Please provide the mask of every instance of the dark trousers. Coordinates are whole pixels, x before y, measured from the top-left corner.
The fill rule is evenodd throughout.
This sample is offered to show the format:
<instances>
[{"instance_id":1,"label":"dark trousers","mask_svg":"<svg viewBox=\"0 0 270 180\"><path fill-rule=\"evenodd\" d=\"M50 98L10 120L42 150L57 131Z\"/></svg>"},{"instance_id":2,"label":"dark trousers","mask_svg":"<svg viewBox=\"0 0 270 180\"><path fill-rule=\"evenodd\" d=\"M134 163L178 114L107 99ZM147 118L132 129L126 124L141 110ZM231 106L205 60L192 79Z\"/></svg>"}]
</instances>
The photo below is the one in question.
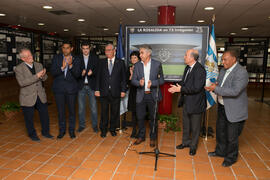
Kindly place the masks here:
<instances>
[{"instance_id":1,"label":"dark trousers","mask_svg":"<svg viewBox=\"0 0 270 180\"><path fill-rule=\"evenodd\" d=\"M192 148L196 149L197 148L198 140L199 140L200 128L202 117L202 113L195 114L191 113L187 113L187 112L184 104L183 109L183 129L182 144L187 145L189 145L191 149Z\"/></svg>"},{"instance_id":2,"label":"dark trousers","mask_svg":"<svg viewBox=\"0 0 270 180\"><path fill-rule=\"evenodd\" d=\"M217 143L215 151L217 154L225 157L224 161L232 162L232 163L237 161L238 153L238 138L240 135L243 129L245 121L235 122L233 123L228 121L227 116L226 117L224 106L220 104L218 104L218 118L216 124L216 141Z\"/></svg>"},{"instance_id":3,"label":"dark trousers","mask_svg":"<svg viewBox=\"0 0 270 180\"><path fill-rule=\"evenodd\" d=\"M65 111L65 107L67 104L69 115L69 119L68 117L69 123L69 132L73 132L75 128L76 116L75 110L77 94L71 94L64 93L60 94L55 94L54 93L56 102L58 113L59 131L59 133L65 133L66 131L66 122Z\"/></svg>"},{"instance_id":4,"label":"dark trousers","mask_svg":"<svg viewBox=\"0 0 270 180\"><path fill-rule=\"evenodd\" d=\"M108 96L100 98L101 108L101 116L100 125L100 129L102 132L106 132L108 131L109 113L110 111L110 125L109 130L111 131L115 131L116 129L117 123L119 123L120 119L120 97L114 97L112 96L110 90Z\"/></svg>"},{"instance_id":5,"label":"dark trousers","mask_svg":"<svg viewBox=\"0 0 270 180\"><path fill-rule=\"evenodd\" d=\"M138 138L146 139L145 138L146 128L144 123L146 114L146 110L147 108L149 112L150 124L150 138L151 140L155 140L156 139L157 123L155 124L155 128L153 132L154 123L155 107L155 102L151 94L145 94L143 99L142 102L136 104L136 111L138 123L139 132L138 133Z\"/></svg>"},{"instance_id":6,"label":"dark trousers","mask_svg":"<svg viewBox=\"0 0 270 180\"><path fill-rule=\"evenodd\" d=\"M46 135L49 134L49 117L48 112L47 103L42 103L39 97L38 96L35 105L30 107L22 106L22 111L23 111L26 128L29 136L32 137L37 135L34 126L33 120L34 114L34 110L36 109L38 110L41 124L42 131L42 135Z\"/></svg>"},{"instance_id":7,"label":"dark trousers","mask_svg":"<svg viewBox=\"0 0 270 180\"><path fill-rule=\"evenodd\" d=\"M133 131L136 132L137 126L137 122L136 111L132 111L132 123Z\"/></svg>"}]
</instances>

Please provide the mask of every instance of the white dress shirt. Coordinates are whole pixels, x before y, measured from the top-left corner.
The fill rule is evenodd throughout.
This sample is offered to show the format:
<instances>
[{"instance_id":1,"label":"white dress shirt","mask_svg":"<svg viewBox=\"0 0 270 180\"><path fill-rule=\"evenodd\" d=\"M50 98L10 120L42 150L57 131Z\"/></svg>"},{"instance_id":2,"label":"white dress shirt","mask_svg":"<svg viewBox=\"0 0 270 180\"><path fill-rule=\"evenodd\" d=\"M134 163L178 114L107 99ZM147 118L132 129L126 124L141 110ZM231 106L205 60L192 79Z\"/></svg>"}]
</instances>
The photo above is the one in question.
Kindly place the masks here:
<instances>
[{"instance_id":1,"label":"white dress shirt","mask_svg":"<svg viewBox=\"0 0 270 180\"><path fill-rule=\"evenodd\" d=\"M225 81L230 73L235 67L237 64L236 62L233 66L226 70L226 72L224 76L221 84L220 87L222 87ZM218 95L218 102L223 105L224 105L224 102L222 96Z\"/></svg>"},{"instance_id":2,"label":"white dress shirt","mask_svg":"<svg viewBox=\"0 0 270 180\"><path fill-rule=\"evenodd\" d=\"M83 55L85 66L85 71L87 69L88 59L89 59L89 55L87 56ZM84 83L87 84L88 84L87 74L86 74ZM88 73L87 71L86 73Z\"/></svg>"},{"instance_id":3,"label":"white dress shirt","mask_svg":"<svg viewBox=\"0 0 270 180\"><path fill-rule=\"evenodd\" d=\"M149 79L150 81L150 76L151 62L151 58L148 63L145 65L141 60L141 63L143 63L144 70L144 74L145 86L145 91L151 91L149 90L151 89L147 88L148 84Z\"/></svg>"}]
</instances>

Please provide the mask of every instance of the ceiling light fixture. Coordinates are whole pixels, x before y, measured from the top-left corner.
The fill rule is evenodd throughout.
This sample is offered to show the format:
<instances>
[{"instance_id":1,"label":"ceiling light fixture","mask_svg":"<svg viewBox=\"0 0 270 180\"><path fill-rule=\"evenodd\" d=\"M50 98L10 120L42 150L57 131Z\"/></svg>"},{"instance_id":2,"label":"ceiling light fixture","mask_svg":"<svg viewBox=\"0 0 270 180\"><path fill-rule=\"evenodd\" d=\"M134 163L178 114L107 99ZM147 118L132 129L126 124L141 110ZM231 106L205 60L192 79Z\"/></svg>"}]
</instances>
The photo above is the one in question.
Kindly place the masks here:
<instances>
[{"instance_id":1,"label":"ceiling light fixture","mask_svg":"<svg viewBox=\"0 0 270 180\"><path fill-rule=\"evenodd\" d=\"M39 26L44 26L46 24L42 23L38 23Z\"/></svg>"},{"instance_id":2,"label":"ceiling light fixture","mask_svg":"<svg viewBox=\"0 0 270 180\"><path fill-rule=\"evenodd\" d=\"M216 9L213 7L205 7L204 10L209 11Z\"/></svg>"},{"instance_id":3,"label":"ceiling light fixture","mask_svg":"<svg viewBox=\"0 0 270 180\"><path fill-rule=\"evenodd\" d=\"M236 33L235 32L231 32L230 35L236 35Z\"/></svg>"},{"instance_id":4,"label":"ceiling light fixture","mask_svg":"<svg viewBox=\"0 0 270 180\"><path fill-rule=\"evenodd\" d=\"M203 20L199 20L196 22L201 23L206 22Z\"/></svg>"},{"instance_id":5,"label":"ceiling light fixture","mask_svg":"<svg viewBox=\"0 0 270 180\"><path fill-rule=\"evenodd\" d=\"M105 31L106 31L110 30L107 28L102 29Z\"/></svg>"},{"instance_id":6,"label":"ceiling light fixture","mask_svg":"<svg viewBox=\"0 0 270 180\"><path fill-rule=\"evenodd\" d=\"M144 20L140 20L139 23L146 23L146 21Z\"/></svg>"},{"instance_id":7,"label":"ceiling light fixture","mask_svg":"<svg viewBox=\"0 0 270 180\"><path fill-rule=\"evenodd\" d=\"M118 35L120 33L115 33L115 35Z\"/></svg>"},{"instance_id":8,"label":"ceiling light fixture","mask_svg":"<svg viewBox=\"0 0 270 180\"><path fill-rule=\"evenodd\" d=\"M243 27L243 28L240 29L244 31L248 30L248 28L247 27Z\"/></svg>"},{"instance_id":9,"label":"ceiling light fixture","mask_svg":"<svg viewBox=\"0 0 270 180\"><path fill-rule=\"evenodd\" d=\"M0 17L1 15L2 17L7 15L3 13L0 13Z\"/></svg>"},{"instance_id":10,"label":"ceiling light fixture","mask_svg":"<svg viewBox=\"0 0 270 180\"><path fill-rule=\"evenodd\" d=\"M133 8L127 8L126 11L131 12L136 10Z\"/></svg>"},{"instance_id":11,"label":"ceiling light fixture","mask_svg":"<svg viewBox=\"0 0 270 180\"><path fill-rule=\"evenodd\" d=\"M42 9L52 9L53 7L48 5L46 5L42 7L44 8Z\"/></svg>"},{"instance_id":12,"label":"ceiling light fixture","mask_svg":"<svg viewBox=\"0 0 270 180\"><path fill-rule=\"evenodd\" d=\"M64 29L64 32L68 32L70 30L68 29Z\"/></svg>"},{"instance_id":13,"label":"ceiling light fixture","mask_svg":"<svg viewBox=\"0 0 270 180\"><path fill-rule=\"evenodd\" d=\"M84 19L78 19L79 22L84 22L86 20Z\"/></svg>"},{"instance_id":14,"label":"ceiling light fixture","mask_svg":"<svg viewBox=\"0 0 270 180\"><path fill-rule=\"evenodd\" d=\"M81 36L85 36L86 34L85 33L81 33Z\"/></svg>"}]
</instances>

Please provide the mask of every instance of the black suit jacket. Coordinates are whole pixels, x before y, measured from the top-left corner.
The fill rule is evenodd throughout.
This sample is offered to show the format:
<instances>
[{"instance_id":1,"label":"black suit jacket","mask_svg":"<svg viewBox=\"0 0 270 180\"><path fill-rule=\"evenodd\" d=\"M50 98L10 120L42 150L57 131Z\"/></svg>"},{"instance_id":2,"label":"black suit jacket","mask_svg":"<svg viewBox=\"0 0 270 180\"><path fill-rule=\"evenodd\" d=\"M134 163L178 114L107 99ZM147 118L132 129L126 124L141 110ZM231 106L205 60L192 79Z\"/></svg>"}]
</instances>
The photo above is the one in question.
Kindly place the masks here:
<instances>
[{"instance_id":1,"label":"black suit jacket","mask_svg":"<svg viewBox=\"0 0 270 180\"><path fill-rule=\"evenodd\" d=\"M98 65L99 61L97 56L95 55L89 54L87 67L86 69L86 73L83 77L82 74L82 72L85 68L85 64L83 55L78 56L78 57L80 61L80 72L81 72L78 83L79 85L79 89L82 89L84 85L85 80L85 76L86 78L87 76L88 84L92 90L95 90L96 80L97 73L98 69ZM89 76L87 75L90 69L92 70L92 74Z\"/></svg>"},{"instance_id":2,"label":"black suit jacket","mask_svg":"<svg viewBox=\"0 0 270 180\"><path fill-rule=\"evenodd\" d=\"M80 70L80 60L77 58L73 56L73 64L72 62L73 65L71 69L68 68L68 70L66 76L65 75L61 68L62 67L63 55L64 54L58 54L53 57L51 68L51 73L54 79L53 80L53 84L52 89L54 93L63 93L74 94L78 92L78 79L81 73Z\"/></svg>"},{"instance_id":3,"label":"black suit jacket","mask_svg":"<svg viewBox=\"0 0 270 180\"><path fill-rule=\"evenodd\" d=\"M186 66L183 77L182 81L180 82L181 88L181 96L178 105L180 107L184 105L184 107L188 113L201 113L205 111L206 109L206 96L204 88L206 80L206 72L203 66L198 62L196 62L196 63L189 74L188 75L185 82L184 81L186 74L188 70L188 66Z\"/></svg>"},{"instance_id":4,"label":"black suit jacket","mask_svg":"<svg viewBox=\"0 0 270 180\"><path fill-rule=\"evenodd\" d=\"M125 63L123 60L115 58L115 59L111 75L109 75L108 64L108 60L107 58L105 59L99 60L99 66L97 75L96 86L96 91L100 91L100 97L104 97L108 96L109 90L109 85L111 88L111 92L113 97L121 97L121 92L126 92L126 70Z\"/></svg>"}]
</instances>

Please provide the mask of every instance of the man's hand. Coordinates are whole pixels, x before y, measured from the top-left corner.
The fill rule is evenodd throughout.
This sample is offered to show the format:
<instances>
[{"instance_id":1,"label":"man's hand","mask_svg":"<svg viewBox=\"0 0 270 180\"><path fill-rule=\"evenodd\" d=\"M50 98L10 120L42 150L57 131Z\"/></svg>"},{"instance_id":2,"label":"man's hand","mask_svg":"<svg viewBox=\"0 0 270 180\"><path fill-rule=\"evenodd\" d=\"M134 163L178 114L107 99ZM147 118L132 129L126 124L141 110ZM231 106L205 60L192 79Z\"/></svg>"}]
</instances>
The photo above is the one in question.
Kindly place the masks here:
<instances>
[{"instance_id":1,"label":"man's hand","mask_svg":"<svg viewBox=\"0 0 270 180\"><path fill-rule=\"evenodd\" d=\"M46 75L46 69L44 67L42 77Z\"/></svg>"},{"instance_id":2,"label":"man's hand","mask_svg":"<svg viewBox=\"0 0 270 180\"><path fill-rule=\"evenodd\" d=\"M205 90L210 91L214 91L217 85L218 84L212 83L211 84L211 85L207 87L205 85L204 89L205 87Z\"/></svg>"},{"instance_id":3,"label":"man's hand","mask_svg":"<svg viewBox=\"0 0 270 180\"><path fill-rule=\"evenodd\" d=\"M168 90L170 93L181 92L181 87L178 83L175 85L169 85L171 86Z\"/></svg>"},{"instance_id":4,"label":"man's hand","mask_svg":"<svg viewBox=\"0 0 270 180\"><path fill-rule=\"evenodd\" d=\"M100 91L95 91L95 95L96 97L100 97Z\"/></svg>"},{"instance_id":5,"label":"man's hand","mask_svg":"<svg viewBox=\"0 0 270 180\"><path fill-rule=\"evenodd\" d=\"M126 92L125 94L125 92L121 92L121 98L125 97Z\"/></svg>"},{"instance_id":6,"label":"man's hand","mask_svg":"<svg viewBox=\"0 0 270 180\"><path fill-rule=\"evenodd\" d=\"M151 84L151 80L149 80L148 83L147 88L150 89L152 82Z\"/></svg>"},{"instance_id":7,"label":"man's hand","mask_svg":"<svg viewBox=\"0 0 270 180\"><path fill-rule=\"evenodd\" d=\"M91 69L90 69L88 73L88 76L92 75L92 73L93 73Z\"/></svg>"},{"instance_id":8,"label":"man's hand","mask_svg":"<svg viewBox=\"0 0 270 180\"><path fill-rule=\"evenodd\" d=\"M140 80L140 86L143 87L145 82L144 77Z\"/></svg>"},{"instance_id":9,"label":"man's hand","mask_svg":"<svg viewBox=\"0 0 270 180\"><path fill-rule=\"evenodd\" d=\"M42 70L36 74L38 78L41 78L44 74L44 69Z\"/></svg>"},{"instance_id":10,"label":"man's hand","mask_svg":"<svg viewBox=\"0 0 270 180\"><path fill-rule=\"evenodd\" d=\"M64 70L66 68L67 64L65 60L66 59L63 59L62 64L62 65L61 69Z\"/></svg>"},{"instance_id":11,"label":"man's hand","mask_svg":"<svg viewBox=\"0 0 270 180\"><path fill-rule=\"evenodd\" d=\"M82 72L82 76L85 76L86 72L85 68Z\"/></svg>"}]
</instances>

